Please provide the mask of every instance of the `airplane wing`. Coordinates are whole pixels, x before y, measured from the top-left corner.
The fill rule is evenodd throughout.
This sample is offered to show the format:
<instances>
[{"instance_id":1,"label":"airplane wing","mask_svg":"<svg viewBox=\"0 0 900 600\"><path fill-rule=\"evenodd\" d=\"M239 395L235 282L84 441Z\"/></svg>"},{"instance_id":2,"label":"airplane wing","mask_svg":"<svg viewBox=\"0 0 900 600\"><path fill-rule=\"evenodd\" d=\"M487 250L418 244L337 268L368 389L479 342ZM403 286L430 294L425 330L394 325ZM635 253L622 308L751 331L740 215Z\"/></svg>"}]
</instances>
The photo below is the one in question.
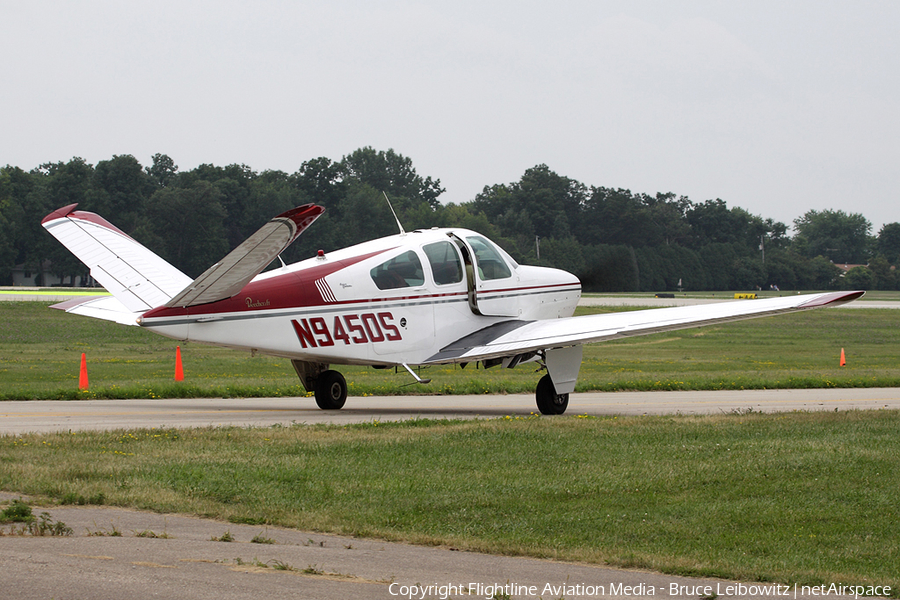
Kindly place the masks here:
<instances>
[{"instance_id":1,"label":"airplane wing","mask_svg":"<svg viewBox=\"0 0 900 600\"><path fill-rule=\"evenodd\" d=\"M500 322L455 341L427 360L425 364L464 362L512 356L529 352L695 327L844 304L864 296L865 291L852 291L780 297L760 300L731 301L711 304L665 308L534 321L513 320Z\"/></svg>"},{"instance_id":2,"label":"airplane wing","mask_svg":"<svg viewBox=\"0 0 900 600\"><path fill-rule=\"evenodd\" d=\"M91 276L119 300L116 311L123 314L140 313L165 303L191 282L190 278L97 214L75 210L78 204L73 204L54 211L42 220L42 226L90 268Z\"/></svg>"},{"instance_id":3,"label":"airplane wing","mask_svg":"<svg viewBox=\"0 0 900 600\"><path fill-rule=\"evenodd\" d=\"M211 267L165 304L168 308L185 307L213 302L234 296L282 252L308 227L324 212L324 208L313 204L307 204L287 211L273 218L220 261Z\"/></svg>"}]
</instances>

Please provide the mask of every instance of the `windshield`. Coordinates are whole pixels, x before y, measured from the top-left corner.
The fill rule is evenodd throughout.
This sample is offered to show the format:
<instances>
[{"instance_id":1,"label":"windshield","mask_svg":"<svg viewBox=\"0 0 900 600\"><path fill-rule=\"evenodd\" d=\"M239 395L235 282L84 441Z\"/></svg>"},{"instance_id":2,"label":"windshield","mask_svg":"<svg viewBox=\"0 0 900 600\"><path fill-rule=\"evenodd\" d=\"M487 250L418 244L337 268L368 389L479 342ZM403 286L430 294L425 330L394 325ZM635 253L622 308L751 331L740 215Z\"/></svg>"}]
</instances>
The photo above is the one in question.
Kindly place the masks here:
<instances>
[{"instance_id":1,"label":"windshield","mask_svg":"<svg viewBox=\"0 0 900 600\"><path fill-rule=\"evenodd\" d=\"M484 237L478 236L468 236L466 239L470 245L476 257L476 261L480 278L485 281L490 280L507 278L511 276L511 272L507 264L496 247Z\"/></svg>"}]
</instances>

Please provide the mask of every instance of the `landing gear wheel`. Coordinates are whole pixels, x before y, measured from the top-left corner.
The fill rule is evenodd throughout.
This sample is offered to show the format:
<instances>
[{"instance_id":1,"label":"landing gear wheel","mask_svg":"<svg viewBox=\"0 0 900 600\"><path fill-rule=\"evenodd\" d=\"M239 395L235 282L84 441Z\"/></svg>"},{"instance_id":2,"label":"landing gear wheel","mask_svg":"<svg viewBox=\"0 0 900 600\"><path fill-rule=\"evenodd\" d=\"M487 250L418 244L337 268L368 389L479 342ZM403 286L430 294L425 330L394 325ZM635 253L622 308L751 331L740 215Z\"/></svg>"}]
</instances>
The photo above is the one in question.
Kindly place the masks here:
<instances>
[{"instance_id":1,"label":"landing gear wheel","mask_svg":"<svg viewBox=\"0 0 900 600\"><path fill-rule=\"evenodd\" d=\"M544 375L539 381L535 392L537 406L541 414L548 415L556 415L563 414L568 406L569 394L557 394L555 388L549 375Z\"/></svg>"},{"instance_id":2,"label":"landing gear wheel","mask_svg":"<svg viewBox=\"0 0 900 600\"><path fill-rule=\"evenodd\" d=\"M317 376L315 386L315 399L318 406L324 410L337 410L343 407L347 397L347 385L345 379L341 373L333 370L326 370Z\"/></svg>"}]
</instances>

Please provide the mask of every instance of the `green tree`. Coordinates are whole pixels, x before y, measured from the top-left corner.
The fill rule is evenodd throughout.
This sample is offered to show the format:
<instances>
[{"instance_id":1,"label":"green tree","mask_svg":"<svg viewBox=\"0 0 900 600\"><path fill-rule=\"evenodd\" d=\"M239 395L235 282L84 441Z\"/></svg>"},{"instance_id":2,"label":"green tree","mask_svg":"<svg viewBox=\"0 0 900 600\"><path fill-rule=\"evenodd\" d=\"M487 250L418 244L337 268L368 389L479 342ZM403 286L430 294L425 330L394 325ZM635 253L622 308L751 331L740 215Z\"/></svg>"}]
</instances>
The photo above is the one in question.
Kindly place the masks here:
<instances>
[{"instance_id":1,"label":"green tree","mask_svg":"<svg viewBox=\"0 0 900 600\"><path fill-rule=\"evenodd\" d=\"M348 192L339 205L340 225L343 233L340 246L346 246L363 242L399 232L396 224L388 206L383 197L382 192L365 183L356 182L348 188Z\"/></svg>"},{"instance_id":2,"label":"green tree","mask_svg":"<svg viewBox=\"0 0 900 600\"><path fill-rule=\"evenodd\" d=\"M91 210L91 197L94 168L81 158L76 157L65 163L47 163L30 173L32 181L27 193L21 200L21 219L15 235L17 254L17 263L23 264L29 270L43 274L46 265L50 265L52 272L61 277L87 274L87 268L65 248L43 230L40 223L46 215L59 208L73 204L80 204L79 208ZM45 284L41 275L37 282L40 286Z\"/></svg>"},{"instance_id":3,"label":"green tree","mask_svg":"<svg viewBox=\"0 0 900 600\"><path fill-rule=\"evenodd\" d=\"M94 170L91 188L85 194L89 201L90 209L115 223L117 227L128 233L137 227L143 215L146 201L153 189L149 175L145 172L139 162L131 155L115 155L111 160L98 162Z\"/></svg>"},{"instance_id":4,"label":"green tree","mask_svg":"<svg viewBox=\"0 0 900 600\"><path fill-rule=\"evenodd\" d=\"M597 292L640 291L640 275L637 257L633 248L622 245L583 246L583 253L585 264L582 270L576 272L582 282L583 287L586 291Z\"/></svg>"},{"instance_id":5,"label":"green tree","mask_svg":"<svg viewBox=\"0 0 900 600\"><path fill-rule=\"evenodd\" d=\"M858 266L852 268L844 275L841 287L846 290L865 290L873 288L875 280L873 273L867 267Z\"/></svg>"},{"instance_id":6,"label":"green tree","mask_svg":"<svg viewBox=\"0 0 900 600\"><path fill-rule=\"evenodd\" d=\"M144 168L151 182L158 188L166 187L173 183L177 175L178 167L168 155L157 153L152 156L153 166Z\"/></svg>"},{"instance_id":7,"label":"green tree","mask_svg":"<svg viewBox=\"0 0 900 600\"><path fill-rule=\"evenodd\" d=\"M841 270L830 261L822 256L818 256L810 261L809 261L811 278L808 283L802 287L813 289L839 289Z\"/></svg>"},{"instance_id":8,"label":"green tree","mask_svg":"<svg viewBox=\"0 0 900 600\"><path fill-rule=\"evenodd\" d=\"M852 263L865 263L868 258L869 236L872 224L860 213L848 214L839 210L826 210L822 211L810 210L801 217L797 218L794 222L797 233L795 237L799 248L810 258L821 255L835 262Z\"/></svg>"},{"instance_id":9,"label":"green tree","mask_svg":"<svg viewBox=\"0 0 900 600\"><path fill-rule=\"evenodd\" d=\"M766 272L761 260L756 258L740 257L732 264L732 276L730 289L747 290L751 290L762 288L766 283Z\"/></svg>"},{"instance_id":10,"label":"green tree","mask_svg":"<svg viewBox=\"0 0 900 600\"><path fill-rule=\"evenodd\" d=\"M886 258L890 264L896 265L900 256L900 223L894 223L884 224L877 237L876 249L878 253Z\"/></svg>"},{"instance_id":11,"label":"green tree","mask_svg":"<svg viewBox=\"0 0 900 600\"><path fill-rule=\"evenodd\" d=\"M536 237L562 239L570 237L578 226L587 192L585 186L574 180L557 174L544 165L539 165L526 171L518 182L505 185L486 186L471 204L471 211L483 213L500 231L502 237L512 240L519 251L534 247Z\"/></svg>"},{"instance_id":12,"label":"green tree","mask_svg":"<svg viewBox=\"0 0 900 600\"><path fill-rule=\"evenodd\" d=\"M576 237L584 244L595 245L606 244L639 247L647 245L650 236L646 230L647 221L643 214L643 208L639 198L626 189L616 189L601 187L591 187L590 192L584 203L584 207L575 229Z\"/></svg>"},{"instance_id":13,"label":"green tree","mask_svg":"<svg viewBox=\"0 0 900 600\"><path fill-rule=\"evenodd\" d=\"M12 270L17 262L19 252L17 248L17 232L22 232L23 220L23 214L22 203L34 186L33 177L21 169L7 165L0 169L0 285L12 285Z\"/></svg>"},{"instance_id":14,"label":"green tree","mask_svg":"<svg viewBox=\"0 0 900 600\"><path fill-rule=\"evenodd\" d=\"M225 233L224 224L227 214L221 203L223 194L217 186L207 181L196 181L189 188L169 187L156 191L148 202L146 209L147 217L133 236L192 278L197 276L223 257L230 249Z\"/></svg>"},{"instance_id":15,"label":"green tree","mask_svg":"<svg viewBox=\"0 0 900 600\"><path fill-rule=\"evenodd\" d=\"M879 255L869 262L868 268L872 275L873 280L871 285L873 289L882 290L896 290L900 281L897 270L892 268L890 264L884 255Z\"/></svg>"},{"instance_id":16,"label":"green tree","mask_svg":"<svg viewBox=\"0 0 900 600\"><path fill-rule=\"evenodd\" d=\"M689 240L690 227L684 218L691 205L690 200L683 196L676 198L674 193L658 193L654 196L641 195L641 203L643 207L642 216L647 222L648 242L652 245L671 245Z\"/></svg>"},{"instance_id":17,"label":"green tree","mask_svg":"<svg viewBox=\"0 0 900 600\"><path fill-rule=\"evenodd\" d=\"M726 290L733 289L733 266L739 259L739 254L736 250L736 244L721 242L706 244L698 252L706 274L706 284L703 289L718 290Z\"/></svg>"},{"instance_id":18,"label":"green tree","mask_svg":"<svg viewBox=\"0 0 900 600\"><path fill-rule=\"evenodd\" d=\"M423 178L417 174L410 158L404 156L391 149L387 151L376 151L371 147L364 147L342 158L340 166L344 178L353 179L370 186L380 193L386 193L393 202L398 201L394 208L404 208L408 205L423 201L434 209L439 205L438 197L446 190L440 187L440 180L434 180L430 177Z\"/></svg>"},{"instance_id":19,"label":"green tree","mask_svg":"<svg viewBox=\"0 0 900 600\"><path fill-rule=\"evenodd\" d=\"M550 238L541 241L541 258L538 264L552 267L562 269L574 274L583 272L585 267L585 262L582 250L583 248L572 236L560 239Z\"/></svg>"},{"instance_id":20,"label":"green tree","mask_svg":"<svg viewBox=\"0 0 900 600\"><path fill-rule=\"evenodd\" d=\"M346 192L346 184L343 179L341 164L324 157L320 157L303 162L299 170L290 177L294 186L305 195L308 201L325 207L326 211L335 211Z\"/></svg>"}]
</instances>

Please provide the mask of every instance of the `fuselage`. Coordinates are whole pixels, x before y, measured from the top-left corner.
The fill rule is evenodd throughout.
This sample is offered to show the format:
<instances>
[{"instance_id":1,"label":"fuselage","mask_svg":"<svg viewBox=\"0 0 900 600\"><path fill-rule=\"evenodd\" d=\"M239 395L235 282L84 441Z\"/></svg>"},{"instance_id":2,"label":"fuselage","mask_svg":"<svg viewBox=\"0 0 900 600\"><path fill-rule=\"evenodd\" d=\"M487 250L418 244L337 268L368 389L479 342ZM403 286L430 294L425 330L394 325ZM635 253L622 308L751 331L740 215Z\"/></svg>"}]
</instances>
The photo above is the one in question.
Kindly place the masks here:
<instances>
[{"instance_id":1,"label":"fuselage","mask_svg":"<svg viewBox=\"0 0 900 600\"><path fill-rule=\"evenodd\" d=\"M397 365L422 363L453 341L501 321L514 320L532 321L572 316L581 294L580 282L574 275L558 269L519 265L493 242L470 230L434 228L390 236L326 254L260 274L231 299L185 308L158 307L142 315L140 325L169 337L255 351L298 360L330 364Z\"/></svg>"}]
</instances>

